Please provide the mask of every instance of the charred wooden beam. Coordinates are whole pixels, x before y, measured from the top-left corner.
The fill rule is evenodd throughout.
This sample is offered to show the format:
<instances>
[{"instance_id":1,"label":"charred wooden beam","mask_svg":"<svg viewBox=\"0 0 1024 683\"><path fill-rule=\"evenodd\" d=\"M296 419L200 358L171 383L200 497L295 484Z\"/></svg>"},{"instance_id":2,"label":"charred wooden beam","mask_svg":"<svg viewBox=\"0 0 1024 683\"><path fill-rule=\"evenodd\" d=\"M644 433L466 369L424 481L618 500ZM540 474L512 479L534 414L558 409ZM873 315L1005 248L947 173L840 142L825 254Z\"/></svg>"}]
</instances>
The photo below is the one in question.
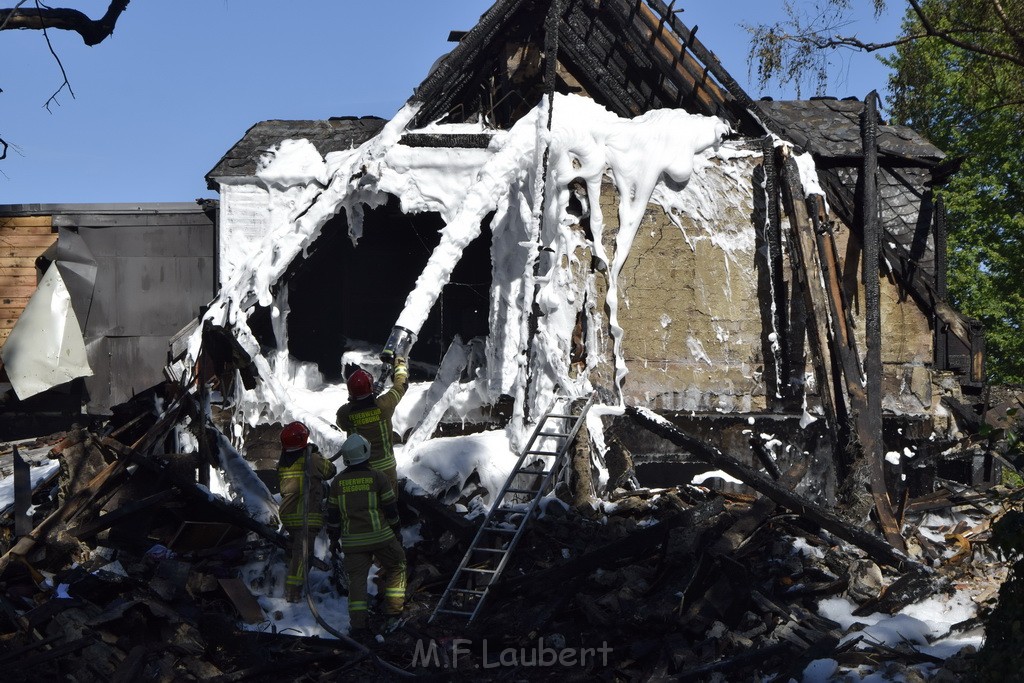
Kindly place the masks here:
<instances>
[{"instance_id":1,"label":"charred wooden beam","mask_svg":"<svg viewBox=\"0 0 1024 683\"><path fill-rule=\"evenodd\" d=\"M718 660L683 669L674 675L674 680L681 681L699 681L710 680L710 675L714 673L722 673L749 666L759 665L771 659L800 649L797 644L787 641L780 642L761 647L747 649L735 655Z\"/></svg>"},{"instance_id":2,"label":"charred wooden beam","mask_svg":"<svg viewBox=\"0 0 1024 683\"><path fill-rule=\"evenodd\" d=\"M127 518L165 502L175 495L174 490L168 489L127 504L92 521L70 529L68 533L80 539L87 539Z\"/></svg>"},{"instance_id":3,"label":"charred wooden beam","mask_svg":"<svg viewBox=\"0 0 1024 683\"><path fill-rule=\"evenodd\" d=\"M28 513L31 506L32 490L30 468L27 461L22 458L16 444L13 448L13 485L14 493L15 537L22 537L31 532L32 516Z\"/></svg>"},{"instance_id":4,"label":"charred wooden beam","mask_svg":"<svg viewBox=\"0 0 1024 683\"><path fill-rule=\"evenodd\" d=\"M893 239L883 239L880 246L881 255L897 279L920 305L927 310L932 310L941 322L948 326L949 330L970 349L975 334L972 325L973 321L967 318L953 308L937 290L935 282L919 268L907 249ZM844 183L834 169L827 169L821 175L830 197L838 199L832 205L845 224L855 226L859 224L854 211L855 201L851 191Z\"/></svg>"},{"instance_id":5,"label":"charred wooden beam","mask_svg":"<svg viewBox=\"0 0 1024 683\"><path fill-rule=\"evenodd\" d=\"M878 130L877 93L873 91L867 96L862 117L862 133L864 153L862 176L863 255L862 278L865 289L865 328L866 348L865 371L867 380L865 413L858 420L858 436L864 457L868 460L872 493L876 510L884 535L895 548L905 548L892 507L885 481L883 445L881 441L882 429L882 389L881 330L879 263L880 232L877 179L878 167Z\"/></svg>"},{"instance_id":6,"label":"charred wooden beam","mask_svg":"<svg viewBox=\"0 0 1024 683\"><path fill-rule=\"evenodd\" d=\"M778 480L781 478L782 474L781 470L762 440L759 438L752 436L749 441L751 448L758 460L773 479Z\"/></svg>"},{"instance_id":7,"label":"charred wooden beam","mask_svg":"<svg viewBox=\"0 0 1024 683\"><path fill-rule=\"evenodd\" d=\"M100 442L120 456L119 462L126 460L164 479L178 489L184 496L213 508L224 517L225 521L254 532L282 548L289 548L287 537L254 519L241 510L215 497L211 497L206 490L202 489L195 483L173 472L167 464L159 459L145 455L112 439L104 439Z\"/></svg>"},{"instance_id":8,"label":"charred wooden beam","mask_svg":"<svg viewBox=\"0 0 1024 683\"><path fill-rule=\"evenodd\" d=\"M903 553L895 549L883 539L861 528L849 524L821 506L780 485L769 478L714 447L685 433L664 419L647 410L628 406L625 413L649 430L688 452L695 459L709 464L726 472L775 502L867 552L875 561L903 570L917 565Z\"/></svg>"},{"instance_id":9,"label":"charred wooden beam","mask_svg":"<svg viewBox=\"0 0 1024 683\"><path fill-rule=\"evenodd\" d=\"M83 487L74 493L63 505L48 516L27 535L18 540L0 559L0 575L2 575L12 560L25 558L32 549L45 538L49 531L57 525L67 523L86 508L105 491L119 482L125 473L128 462L127 458L119 458L105 467L98 473Z\"/></svg>"},{"instance_id":10,"label":"charred wooden beam","mask_svg":"<svg viewBox=\"0 0 1024 683\"><path fill-rule=\"evenodd\" d=\"M754 136L769 132L764 124L773 132L782 135L784 130L762 111L757 110L761 121L751 113L757 109L753 100L723 66L718 59L695 35L662 0L646 0L651 8L661 17L666 19L674 32L679 36L689 52L700 61L736 102L738 106L731 107L742 124L741 131ZM733 104L727 101L726 106Z\"/></svg>"},{"instance_id":11,"label":"charred wooden beam","mask_svg":"<svg viewBox=\"0 0 1024 683\"><path fill-rule=\"evenodd\" d=\"M804 303L805 313L808 323L806 328L818 390L834 452L839 450L838 434L841 421L845 423L845 404L840 405L841 397L833 388L833 363L828 353L828 303L823 292L819 286L824 280L818 260L814 234L798 167L788 148L781 147L782 161L780 172L783 199L789 219L790 229L791 261L795 280L800 280Z\"/></svg>"},{"instance_id":12,"label":"charred wooden beam","mask_svg":"<svg viewBox=\"0 0 1024 683\"><path fill-rule=\"evenodd\" d=\"M464 545L470 544L477 531L477 525L451 510L448 506L429 496L417 496L410 494L400 487L399 496L400 505L415 512L432 523L450 532Z\"/></svg>"},{"instance_id":13,"label":"charred wooden beam","mask_svg":"<svg viewBox=\"0 0 1024 683\"><path fill-rule=\"evenodd\" d=\"M569 62L578 65L579 71L569 69L573 76L593 95L604 101L611 110L621 117L633 117L642 112L641 105L618 81L606 66L596 59L586 44L579 36L577 31L586 31L577 27L578 23L587 19L568 15L566 21L560 24L560 49L568 58Z\"/></svg>"},{"instance_id":14,"label":"charred wooden beam","mask_svg":"<svg viewBox=\"0 0 1024 683\"><path fill-rule=\"evenodd\" d=\"M399 144L410 147L437 148L485 149L490 145L492 137L490 134L441 134L419 133L406 133L399 139Z\"/></svg>"},{"instance_id":15,"label":"charred wooden beam","mask_svg":"<svg viewBox=\"0 0 1024 683\"><path fill-rule=\"evenodd\" d=\"M686 50L685 46L672 33L658 32L659 20L642 0L634 0L632 8L628 10L618 3L604 3L600 8L602 18L624 39L621 49L628 50L630 44L650 46L649 50L643 53L635 52L629 56L635 60L651 60L652 72L666 75L681 93L685 93L702 113L712 115L729 112L722 112L726 98L714 81L709 79L707 72Z\"/></svg>"},{"instance_id":16,"label":"charred wooden beam","mask_svg":"<svg viewBox=\"0 0 1024 683\"><path fill-rule=\"evenodd\" d=\"M768 388L777 398L787 398L789 374L784 360L787 356L787 350L792 340L785 333L784 315L786 311L786 289L783 271L783 258L779 204L778 173L776 166L774 139L767 135L761 142L765 208L764 241L767 248L764 261L770 300L769 313L771 324L771 333L775 333L776 339L768 339L773 361L770 381L775 385Z\"/></svg>"},{"instance_id":17,"label":"charred wooden beam","mask_svg":"<svg viewBox=\"0 0 1024 683\"><path fill-rule=\"evenodd\" d=\"M466 34L446 58L442 60L417 89L409 101L424 103L417 115L415 125L422 126L438 118L447 112L455 98L462 90L469 80L466 75L481 60L483 51L503 32L514 14L523 6L525 0L498 0L481 18L476 27Z\"/></svg>"}]
</instances>

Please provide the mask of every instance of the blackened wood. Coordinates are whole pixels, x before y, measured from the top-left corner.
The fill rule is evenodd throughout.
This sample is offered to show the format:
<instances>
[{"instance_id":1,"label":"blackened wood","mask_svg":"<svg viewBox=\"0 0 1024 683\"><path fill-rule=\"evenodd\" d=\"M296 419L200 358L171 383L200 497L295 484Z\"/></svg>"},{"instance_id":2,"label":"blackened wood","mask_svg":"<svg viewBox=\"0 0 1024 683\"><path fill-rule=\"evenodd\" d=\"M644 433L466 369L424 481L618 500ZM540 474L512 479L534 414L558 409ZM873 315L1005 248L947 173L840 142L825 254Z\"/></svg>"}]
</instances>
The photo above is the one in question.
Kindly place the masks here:
<instances>
[{"instance_id":1,"label":"blackened wood","mask_svg":"<svg viewBox=\"0 0 1024 683\"><path fill-rule=\"evenodd\" d=\"M13 445L13 480L15 524L15 537L21 537L31 532L32 519L29 510L31 508L32 490L30 468L28 462L21 457L17 445Z\"/></svg>"},{"instance_id":2,"label":"blackened wood","mask_svg":"<svg viewBox=\"0 0 1024 683\"><path fill-rule=\"evenodd\" d=\"M789 218L790 229L791 265L794 271L794 280L800 282L807 322L806 330L811 349L813 369L833 451L838 452L840 445L838 439L840 415L845 415L845 407L841 410L837 403L842 398L834 393L832 379L832 361L828 353L828 304L819 284L823 281L810 219L798 168L788 148L784 147L779 149L782 155L780 174L783 201Z\"/></svg>"},{"instance_id":3,"label":"blackened wood","mask_svg":"<svg viewBox=\"0 0 1024 683\"><path fill-rule=\"evenodd\" d=\"M593 97L619 116L628 118L638 115L642 110L640 105L615 77L607 67L596 59L585 42L581 40L574 29L577 23L586 20L570 16L567 20L560 25L560 49L568 58L565 66ZM586 28L578 29L586 33Z\"/></svg>"},{"instance_id":4,"label":"blackened wood","mask_svg":"<svg viewBox=\"0 0 1024 683\"><path fill-rule=\"evenodd\" d=\"M602 18L620 37L619 51L634 51L630 56L642 71L660 74L672 81L681 93L685 93L701 114L709 115L724 113L725 94L720 91L716 83L708 77L706 72L686 50L676 36L664 31L658 32L659 20L641 0L634 0L631 10L625 10L624 3L604 3L600 9ZM647 62L651 65L646 70L643 62ZM638 51L641 46L647 49L642 52Z\"/></svg>"},{"instance_id":5,"label":"blackened wood","mask_svg":"<svg viewBox=\"0 0 1024 683\"><path fill-rule=\"evenodd\" d=\"M436 148L486 149L490 144L492 138L491 134L439 134L417 133L406 133L399 139L399 144L411 147Z\"/></svg>"},{"instance_id":6,"label":"blackened wood","mask_svg":"<svg viewBox=\"0 0 1024 683\"><path fill-rule=\"evenodd\" d=\"M724 512L724 504L721 499L716 499L696 508L675 513L655 524L638 530L624 538L568 561L540 571L503 580L492 589L501 594L535 594L558 589L565 581L600 568L606 568L622 564L639 555L651 552L667 540L669 530L682 526L695 527Z\"/></svg>"},{"instance_id":7,"label":"blackened wood","mask_svg":"<svg viewBox=\"0 0 1024 683\"><path fill-rule=\"evenodd\" d=\"M101 440L102 444L116 452L121 457L163 479L177 488L183 496L198 504L211 507L221 515L223 521L254 532L278 546L287 549L289 545L287 539L284 535L254 519L243 511L216 497L211 497L207 491L201 488L196 483L176 474L162 458L147 456L114 440L105 438Z\"/></svg>"},{"instance_id":8,"label":"blackened wood","mask_svg":"<svg viewBox=\"0 0 1024 683\"><path fill-rule=\"evenodd\" d=\"M725 672L748 666L758 666L759 669L773 657L778 657L799 649L796 645L785 640L776 644L758 648L751 648L731 657L685 669L676 673L674 680L683 681L709 680L709 674Z\"/></svg>"},{"instance_id":9,"label":"blackened wood","mask_svg":"<svg viewBox=\"0 0 1024 683\"><path fill-rule=\"evenodd\" d=\"M55 647L47 652L28 657L6 665L5 669L8 674L29 670L48 661L61 657L84 648L96 642L97 638L90 636L86 636L63 644Z\"/></svg>"},{"instance_id":10,"label":"blackened wood","mask_svg":"<svg viewBox=\"0 0 1024 683\"><path fill-rule=\"evenodd\" d=\"M772 345L773 370L775 386L770 388L776 397L785 398L788 374L784 360L787 356L787 350L791 341L785 333L786 289L783 271L783 257L779 203L778 172L776 165L774 139L767 135L761 142L765 206L764 236L767 248L767 257L765 261L769 287L768 293L771 303L770 318L776 338Z\"/></svg>"},{"instance_id":11,"label":"blackened wood","mask_svg":"<svg viewBox=\"0 0 1024 683\"><path fill-rule=\"evenodd\" d=\"M894 547L905 548L893 510L885 480L884 449L882 442L882 371L881 348L882 343L879 276L881 230L879 221L877 176L878 168L878 130L877 93L873 90L866 98L862 121L862 132L864 151L862 212L864 223L863 265L862 276L865 289L866 385L866 416L858 421L859 439L864 457L868 459L871 477L871 488L877 514L885 536Z\"/></svg>"},{"instance_id":12,"label":"blackened wood","mask_svg":"<svg viewBox=\"0 0 1024 683\"><path fill-rule=\"evenodd\" d=\"M127 464L126 459L118 459L106 466L83 487L74 493L63 505L48 516L27 535L18 540L13 547L0 557L0 576L14 558L25 558L33 548L46 537L47 533L58 523L66 523L87 507L100 495L111 486L119 483Z\"/></svg>"},{"instance_id":13,"label":"blackened wood","mask_svg":"<svg viewBox=\"0 0 1024 683\"><path fill-rule=\"evenodd\" d=\"M861 528L853 526L817 504L782 486L750 467L710 445L685 433L664 419L649 411L630 406L624 413L649 430L685 450L695 459L712 465L735 477L755 490L824 529L864 550L877 562L900 569L917 566L910 558L895 549L883 539Z\"/></svg>"},{"instance_id":14,"label":"blackened wood","mask_svg":"<svg viewBox=\"0 0 1024 683\"><path fill-rule=\"evenodd\" d=\"M244 582L239 577L231 577L227 578L218 578L218 582L245 622L249 624L260 623L266 619L263 610Z\"/></svg>"},{"instance_id":15,"label":"blackened wood","mask_svg":"<svg viewBox=\"0 0 1024 683\"><path fill-rule=\"evenodd\" d=\"M847 420L840 419L840 449L835 455L839 485L839 496L848 518L867 523L873 502L866 494L870 477L870 462L865 459L862 443L876 439L867 422L867 401L857 344L853 332L853 321L842 283L838 253L824 201L820 195L812 195L807 199L824 287L829 308L828 325L829 340L837 378L836 395L844 391L848 411ZM903 549L902 539L897 543L886 534L895 547ZM880 424L876 433L882 433ZM851 433L851 426L855 428L855 433Z\"/></svg>"},{"instance_id":16,"label":"blackened wood","mask_svg":"<svg viewBox=\"0 0 1024 683\"><path fill-rule=\"evenodd\" d=\"M926 310L932 310L942 323L949 327L949 331L970 348L972 340L971 320L956 311L938 292L932 278L916 265L908 250L898 242L886 239L881 241L880 252L891 271L916 301ZM829 169L820 174L824 181L830 197L836 197L838 201L832 202L832 207L847 225L854 226L860 223L851 210L855 203L851 190L847 188L834 169Z\"/></svg>"},{"instance_id":17,"label":"blackened wood","mask_svg":"<svg viewBox=\"0 0 1024 683\"><path fill-rule=\"evenodd\" d=\"M931 570L922 566L916 566L898 578L876 599L868 601L853 611L854 616L864 616L877 612L888 614L894 614L908 605L916 603L925 598L942 592L944 586L949 586L948 581Z\"/></svg>"},{"instance_id":18,"label":"blackened wood","mask_svg":"<svg viewBox=\"0 0 1024 683\"><path fill-rule=\"evenodd\" d=\"M761 121L751 113L757 109L754 101L722 65L718 59L682 22L674 12L661 0L648 0L648 4L654 9L657 14L666 19L673 30L682 40L692 54L705 65L708 70L730 95L736 100L735 104L727 101L723 104L733 110L741 122L741 131L752 136L760 135L771 131L781 135L785 132L784 128L776 123L762 111L758 111Z\"/></svg>"},{"instance_id":19,"label":"blackened wood","mask_svg":"<svg viewBox=\"0 0 1024 683\"><path fill-rule=\"evenodd\" d=\"M69 529L69 533L79 539L87 539L127 518L137 514L142 511L161 504L175 495L174 490L168 489L127 504L92 521Z\"/></svg>"},{"instance_id":20,"label":"blackened wood","mask_svg":"<svg viewBox=\"0 0 1024 683\"><path fill-rule=\"evenodd\" d=\"M524 0L498 0L481 18L478 24L464 36L462 40L419 86L409 101L424 103L415 120L415 126L425 125L447 112L451 103L468 82L465 76L467 70L471 71L483 53L505 30L507 24L524 3Z\"/></svg>"},{"instance_id":21,"label":"blackened wood","mask_svg":"<svg viewBox=\"0 0 1024 683\"><path fill-rule=\"evenodd\" d=\"M947 218L946 209L943 196L939 196L936 200L934 214L934 244L936 263L935 267L936 291L939 298L946 299L948 294L947 287L947 226L946 222Z\"/></svg>"},{"instance_id":22,"label":"blackened wood","mask_svg":"<svg viewBox=\"0 0 1024 683\"><path fill-rule=\"evenodd\" d=\"M808 335L807 326L805 283L800 278L793 278L790 283L791 289L789 296L789 313L785 328L785 336L786 342L784 364L785 371L784 398L787 406L792 409L799 409L805 392L807 356L806 340Z\"/></svg>"},{"instance_id":23,"label":"blackened wood","mask_svg":"<svg viewBox=\"0 0 1024 683\"><path fill-rule=\"evenodd\" d=\"M400 487L399 496L400 506L414 511L419 515L427 519L432 525L436 525L450 532L463 544L467 544L471 542L477 531L477 525L451 510L448 506L429 496L413 496Z\"/></svg>"},{"instance_id":24,"label":"blackened wood","mask_svg":"<svg viewBox=\"0 0 1024 683\"><path fill-rule=\"evenodd\" d=\"M758 460L773 479L778 480L782 474L781 470L762 440L756 436L752 436L749 441L750 446Z\"/></svg>"}]
</instances>

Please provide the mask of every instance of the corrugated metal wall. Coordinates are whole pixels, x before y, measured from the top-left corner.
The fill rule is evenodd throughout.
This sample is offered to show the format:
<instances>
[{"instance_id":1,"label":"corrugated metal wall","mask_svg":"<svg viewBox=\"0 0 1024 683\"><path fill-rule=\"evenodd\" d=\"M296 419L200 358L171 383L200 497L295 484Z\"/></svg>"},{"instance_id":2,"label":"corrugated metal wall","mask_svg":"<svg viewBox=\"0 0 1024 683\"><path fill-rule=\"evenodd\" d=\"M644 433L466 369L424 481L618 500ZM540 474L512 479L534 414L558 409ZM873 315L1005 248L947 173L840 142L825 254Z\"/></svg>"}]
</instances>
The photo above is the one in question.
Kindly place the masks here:
<instances>
[{"instance_id":1,"label":"corrugated metal wall","mask_svg":"<svg viewBox=\"0 0 1024 683\"><path fill-rule=\"evenodd\" d=\"M32 293L36 290L37 275L34 261L58 240L50 216L29 216L7 217L0 216L0 347L5 342Z\"/></svg>"}]
</instances>

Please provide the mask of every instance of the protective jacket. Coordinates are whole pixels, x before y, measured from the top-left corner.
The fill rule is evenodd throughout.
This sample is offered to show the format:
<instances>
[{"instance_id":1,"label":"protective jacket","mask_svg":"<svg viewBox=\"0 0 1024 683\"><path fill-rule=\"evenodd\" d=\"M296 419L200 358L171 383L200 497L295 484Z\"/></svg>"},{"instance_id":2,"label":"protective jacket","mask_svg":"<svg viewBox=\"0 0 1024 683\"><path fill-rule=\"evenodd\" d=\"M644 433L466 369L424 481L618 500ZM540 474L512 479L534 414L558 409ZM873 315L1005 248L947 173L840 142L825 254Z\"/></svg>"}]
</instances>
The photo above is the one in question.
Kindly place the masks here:
<instances>
[{"instance_id":1,"label":"protective jacket","mask_svg":"<svg viewBox=\"0 0 1024 683\"><path fill-rule=\"evenodd\" d=\"M376 398L372 396L357 400L351 400L341 406L337 412L337 425L349 435L357 433L367 439L371 446L371 456L369 463L372 468L387 473L393 485L397 483L396 466L392 443L392 418L398 404L408 389L408 369L404 359L398 359L395 366L393 387Z\"/></svg>"},{"instance_id":2,"label":"protective jacket","mask_svg":"<svg viewBox=\"0 0 1024 683\"><path fill-rule=\"evenodd\" d=\"M346 468L332 483L328 501L328 533L333 538L340 536L343 549L347 554L351 551L372 551L386 545L396 537L392 527L397 527L399 520L396 495L387 478L382 472L372 469L368 463L360 463Z\"/></svg>"},{"instance_id":3,"label":"protective jacket","mask_svg":"<svg viewBox=\"0 0 1024 683\"><path fill-rule=\"evenodd\" d=\"M292 451L282 451L278 464L279 484L282 500L279 507L279 514L282 524L287 528L301 528L303 524L303 505L307 495L309 500L308 513L308 524L310 528L319 529L323 526L324 520L321 508L325 490L325 482L331 479L337 472L335 465L323 457L314 445L303 449ZM307 456L310 460L309 488L305 491L305 469Z\"/></svg>"}]
</instances>

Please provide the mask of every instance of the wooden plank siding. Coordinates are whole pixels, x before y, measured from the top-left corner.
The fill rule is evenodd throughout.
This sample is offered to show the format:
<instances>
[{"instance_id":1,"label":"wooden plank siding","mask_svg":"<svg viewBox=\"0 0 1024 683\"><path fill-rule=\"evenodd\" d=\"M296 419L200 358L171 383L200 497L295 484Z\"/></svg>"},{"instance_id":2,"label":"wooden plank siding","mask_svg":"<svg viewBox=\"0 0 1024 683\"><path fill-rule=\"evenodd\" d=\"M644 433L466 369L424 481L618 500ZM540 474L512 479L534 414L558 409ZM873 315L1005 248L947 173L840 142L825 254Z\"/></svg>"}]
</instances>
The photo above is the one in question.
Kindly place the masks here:
<instances>
[{"instance_id":1,"label":"wooden plank siding","mask_svg":"<svg viewBox=\"0 0 1024 683\"><path fill-rule=\"evenodd\" d=\"M58 238L52 224L52 217L48 216L10 216L0 218L0 347L2 347L35 289L37 280L35 262Z\"/></svg>"}]
</instances>

